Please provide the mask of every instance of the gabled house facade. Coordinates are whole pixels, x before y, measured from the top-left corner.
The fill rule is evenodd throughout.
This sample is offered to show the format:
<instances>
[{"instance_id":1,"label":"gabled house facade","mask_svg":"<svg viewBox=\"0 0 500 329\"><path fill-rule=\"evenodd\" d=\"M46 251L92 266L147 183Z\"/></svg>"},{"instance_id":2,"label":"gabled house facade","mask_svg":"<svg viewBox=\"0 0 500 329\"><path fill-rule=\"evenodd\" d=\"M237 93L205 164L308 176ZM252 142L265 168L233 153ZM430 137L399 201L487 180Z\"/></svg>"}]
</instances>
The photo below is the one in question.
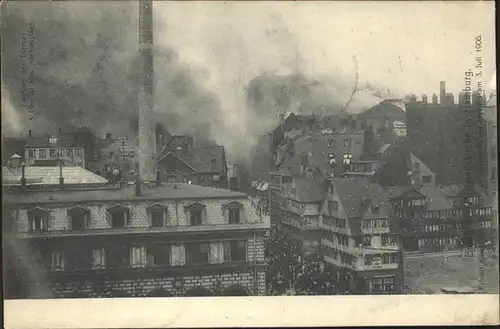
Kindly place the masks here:
<instances>
[{"instance_id":1,"label":"gabled house facade","mask_svg":"<svg viewBox=\"0 0 500 329\"><path fill-rule=\"evenodd\" d=\"M345 281L350 293L357 294L385 293L392 294L401 293L403 284L402 279L402 256L396 223L393 219L393 210L386 192L379 185L362 178L336 178L330 180L325 201L321 213L320 227L322 231L321 245L322 249L322 257L325 263L337 272L337 277Z\"/></svg>"},{"instance_id":2,"label":"gabled house facade","mask_svg":"<svg viewBox=\"0 0 500 329\"><path fill-rule=\"evenodd\" d=\"M224 188L228 188L228 164L227 166L225 151L223 146L193 146L192 138L188 136L174 136L170 143L159 152L156 159L158 169L164 181L189 183L209 187Z\"/></svg>"}]
</instances>

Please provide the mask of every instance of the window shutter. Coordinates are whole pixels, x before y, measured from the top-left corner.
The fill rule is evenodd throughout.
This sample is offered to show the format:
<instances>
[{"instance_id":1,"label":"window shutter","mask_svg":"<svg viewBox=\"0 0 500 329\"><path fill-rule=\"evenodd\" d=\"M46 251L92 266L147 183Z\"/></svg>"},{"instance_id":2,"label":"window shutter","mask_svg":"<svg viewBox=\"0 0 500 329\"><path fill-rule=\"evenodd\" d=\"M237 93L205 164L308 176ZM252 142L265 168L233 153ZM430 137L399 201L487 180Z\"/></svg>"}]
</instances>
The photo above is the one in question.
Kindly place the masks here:
<instances>
[{"instance_id":1,"label":"window shutter","mask_svg":"<svg viewBox=\"0 0 500 329\"><path fill-rule=\"evenodd\" d=\"M185 264L185 254L184 245L172 245L171 252L171 262L172 266L181 266Z\"/></svg>"},{"instance_id":2,"label":"window shutter","mask_svg":"<svg viewBox=\"0 0 500 329\"><path fill-rule=\"evenodd\" d=\"M127 208L125 215L126 217L126 225L127 227L132 225L131 224L132 218L130 209Z\"/></svg>"},{"instance_id":3,"label":"window shutter","mask_svg":"<svg viewBox=\"0 0 500 329\"><path fill-rule=\"evenodd\" d=\"M211 264L220 264L224 262L224 254L223 243L221 242L215 242L210 244L210 260L209 260Z\"/></svg>"},{"instance_id":4,"label":"window shutter","mask_svg":"<svg viewBox=\"0 0 500 329\"><path fill-rule=\"evenodd\" d=\"M240 219L240 223L245 224L243 223L247 223L247 218L245 208L246 207L242 206L239 209L238 207L239 211Z\"/></svg>"},{"instance_id":5,"label":"window shutter","mask_svg":"<svg viewBox=\"0 0 500 329\"><path fill-rule=\"evenodd\" d=\"M142 267L146 266L147 262L147 254L146 247L142 246L144 247L141 247L141 265Z\"/></svg>"},{"instance_id":6,"label":"window shutter","mask_svg":"<svg viewBox=\"0 0 500 329\"><path fill-rule=\"evenodd\" d=\"M181 265L181 266L185 264L185 247L182 243L180 246L179 244L179 265Z\"/></svg>"},{"instance_id":7,"label":"window shutter","mask_svg":"<svg viewBox=\"0 0 500 329\"><path fill-rule=\"evenodd\" d=\"M229 215L229 209L226 207L223 208L223 213L224 223L227 224L230 222Z\"/></svg>"},{"instance_id":8,"label":"window shutter","mask_svg":"<svg viewBox=\"0 0 500 329\"><path fill-rule=\"evenodd\" d=\"M210 243L209 251L210 253L209 263L214 264L218 263L218 245L215 241L214 243Z\"/></svg>"},{"instance_id":9,"label":"window shutter","mask_svg":"<svg viewBox=\"0 0 500 329\"><path fill-rule=\"evenodd\" d=\"M111 228L112 224L111 226L112 222L112 219L110 211L106 211L106 219L108 227L109 228Z\"/></svg>"},{"instance_id":10,"label":"window shutter","mask_svg":"<svg viewBox=\"0 0 500 329\"><path fill-rule=\"evenodd\" d=\"M188 226L192 225L191 220L191 214L189 210L186 210L186 222Z\"/></svg>"},{"instance_id":11,"label":"window shutter","mask_svg":"<svg viewBox=\"0 0 500 329\"><path fill-rule=\"evenodd\" d=\"M101 268L105 266L105 250L102 248L95 248L97 249L93 249L93 268Z\"/></svg>"},{"instance_id":12,"label":"window shutter","mask_svg":"<svg viewBox=\"0 0 500 329\"><path fill-rule=\"evenodd\" d=\"M90 211L86 211L85 215L84 216L84 217L86 228L91 228L92 226L91 220Z\"/></svg>"}]
</instances>

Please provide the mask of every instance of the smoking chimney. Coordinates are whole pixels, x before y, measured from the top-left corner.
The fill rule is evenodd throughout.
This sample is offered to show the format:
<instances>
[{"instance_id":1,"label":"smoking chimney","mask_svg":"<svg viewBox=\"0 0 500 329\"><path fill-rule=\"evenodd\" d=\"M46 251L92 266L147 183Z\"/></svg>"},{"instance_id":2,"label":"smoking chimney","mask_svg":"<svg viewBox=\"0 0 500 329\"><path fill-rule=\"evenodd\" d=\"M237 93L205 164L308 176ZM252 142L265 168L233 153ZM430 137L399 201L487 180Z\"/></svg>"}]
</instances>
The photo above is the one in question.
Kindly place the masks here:
<instances>
[{"instance_id":1,"label":"smoking chimney","mask_svg":"<svg viewBox=\"0 0 500 329\"><path fill-rule=\"evenodd\" d=\"M443 106L446 102L446 90L445 81L441 81L440 84L440 104L443 104Z\"/></svg>"},{"instance_id":2,"label":"smoking chimney","mask_svg":"<svg viewBox=\"0 0 500 329\"><path fill-rule=\"evenodd\" d=\"M139 50L141 63L140 68L141 72L140 77L140 88L138 98L138 121L139 125L138 134L138 151L139 169L140 177L143 182L151 182L155 180L155 164L156 142L155 129L156 127L153 116L153 92L154 88L153 73L153 0L139 0Z\"/></svg>"},{"instance_id":3,"label":"smoking chimney","mask_svg":"<svg viewBox=\"0 0 500 329\"><path fill-rule=\"evenodd\" d=\"M432 104L437 105L438 103L438 96L435 94L433 94L432 99Z\"/></svg>"}]
</instances>

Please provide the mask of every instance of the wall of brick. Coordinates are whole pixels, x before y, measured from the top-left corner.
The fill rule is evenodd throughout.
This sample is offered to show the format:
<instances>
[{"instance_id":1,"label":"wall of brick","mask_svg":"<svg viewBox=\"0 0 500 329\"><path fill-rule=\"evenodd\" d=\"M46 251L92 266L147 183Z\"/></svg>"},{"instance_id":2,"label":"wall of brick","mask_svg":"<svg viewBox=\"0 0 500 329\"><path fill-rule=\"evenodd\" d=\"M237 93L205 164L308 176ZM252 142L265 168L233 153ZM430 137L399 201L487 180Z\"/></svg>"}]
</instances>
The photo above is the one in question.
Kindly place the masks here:
<instances>
[{"instance_id":1,"label":"wall of brick","mask_svg":"<svg viewBox=\"0 0 500 329\"><path fill-rule=\"evenodd\" d=\"M249 238L247 242L247 258L248 262L253 262L254 260L254 251L255 253L256 261L259 262L263 262L264 260L264 250L265 252L264 238L263 236L259 236L257 235L255 240L256 240L254 245L254 241L253 237Z\"/></svg>"},{"instance_id":2,"label":"wall of brick","mask_svg":"<svg viewBox=\"0 0 500 329\"><path fill-rule=\"evenodd\" d=\"M240 285L244 287L249 295L254 295L254 272L252 270L244 272L236 272L212 275L186 276L182 277L183 287L178 289L174 287L174 277L139 278L138 280L108 280L102 281L97 285L89 280L85 281L79 280L55 282L51 287L56 297L61 297L70 296L75 293L84 294L93 297L102 297L113 292L125 292L133 297L146 297L148 293L160 288L165 290L174 296L185 296L190 289L198 287L202 287L209 290L215 295L220 295L220 292L233 285ZM265 272L261 271L257 273L257 295L265 295Z\"/></svg>"}]
</instances>

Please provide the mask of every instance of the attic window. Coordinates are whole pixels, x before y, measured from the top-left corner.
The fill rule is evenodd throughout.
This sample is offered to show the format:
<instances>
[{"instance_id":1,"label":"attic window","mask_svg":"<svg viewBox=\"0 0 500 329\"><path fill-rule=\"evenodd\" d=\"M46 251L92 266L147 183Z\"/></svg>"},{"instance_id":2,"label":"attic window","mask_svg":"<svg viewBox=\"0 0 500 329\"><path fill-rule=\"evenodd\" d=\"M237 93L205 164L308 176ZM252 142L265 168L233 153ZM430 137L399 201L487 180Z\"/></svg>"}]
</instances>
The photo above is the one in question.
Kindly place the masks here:
<instances>
[{"instance_id":1,"label":"attic window","mask_svg":"<svg viewBox=\"0 0 500 329\"><path fill-rule=\"evenodd\" d=\"M379 214L380 212L380 207L377 205L372 205L371 210L372 214Z\"/></svg>"},{"instance_id":2,"label":"attic window","mask_svg":"<svg viewBox=\"0 0 500 329\"><path fill-rule=\"evenodd\" d=\"M50 137L49 140L49 144L56 144L58 139L57 137Z\"/></svg>"}]
</instances>

